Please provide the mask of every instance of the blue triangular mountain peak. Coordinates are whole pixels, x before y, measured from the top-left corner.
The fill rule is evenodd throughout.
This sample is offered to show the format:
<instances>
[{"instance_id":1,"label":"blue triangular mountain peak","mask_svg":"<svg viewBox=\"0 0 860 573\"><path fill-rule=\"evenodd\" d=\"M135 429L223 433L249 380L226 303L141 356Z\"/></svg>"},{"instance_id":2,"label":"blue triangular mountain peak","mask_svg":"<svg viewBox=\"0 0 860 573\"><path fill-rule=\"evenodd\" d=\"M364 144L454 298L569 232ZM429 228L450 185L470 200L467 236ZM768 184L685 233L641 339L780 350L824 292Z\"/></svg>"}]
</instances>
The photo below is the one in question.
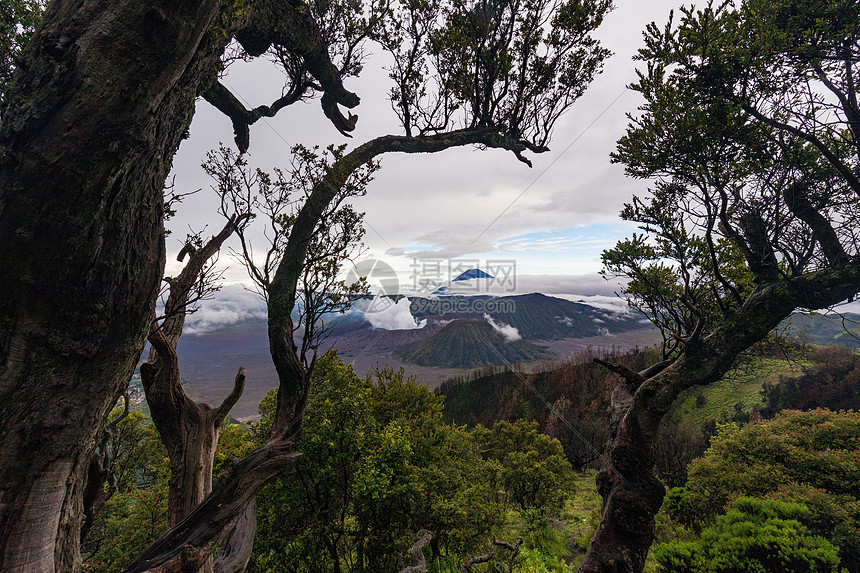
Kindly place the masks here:
<instances>
[{"instance_id":1,"label":"blue triangular mountain peak","mask_svg":"<svg viewBox=\"0 0 860 573\"><path fill-rule=\"evenodd\" d=\"M457 276L452 282L474 279L479 278L487 278L492 279L494 277L479 269L470 269Z\"/></svg>"}]
</instances>

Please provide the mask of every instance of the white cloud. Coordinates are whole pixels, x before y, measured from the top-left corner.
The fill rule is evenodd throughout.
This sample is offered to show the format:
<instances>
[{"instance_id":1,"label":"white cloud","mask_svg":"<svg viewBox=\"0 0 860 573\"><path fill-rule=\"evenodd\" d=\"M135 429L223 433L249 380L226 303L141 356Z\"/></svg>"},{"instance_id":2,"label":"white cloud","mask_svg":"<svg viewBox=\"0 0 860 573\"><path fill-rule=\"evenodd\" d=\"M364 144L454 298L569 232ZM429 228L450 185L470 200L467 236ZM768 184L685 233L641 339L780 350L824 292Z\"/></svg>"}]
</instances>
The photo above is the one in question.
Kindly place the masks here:
<instances>
[{"instance_id":1,"label":"white cloud","mask_svg":"<svg viewBox=\"0 0 860 573\"><path fill-rule=\"evenodd\" d=\"M553 293L551 296L588 305L599 309L608 311L619 314L630 314L635 311L630 308L626 299L612 296L596 295L589 296L585 295L575 294Z\"/></svg>"},{"instance_id":2,"label":"white cloud","mask_svg":"<svg viewBox=\"0 0 860 573\"><path fill-rule=\"evenodd\" d=\"M268 316L265 303L257 293L249 291L240 285L228 285L216 294L214 299L203 302L198 310L188 315L183 333L192 335L203 334L227 326L251 319L264 319Z\"/></svg>"},{"instance_id":3,"label":"white cloud","mask_svg":"<svg viewBox=\"0 0 860 573\"><path fill-rule=\"evenodd\" d=\"M424 328L427 323L427 319L419 320L415 319L411 313L409 299L404 297L395 303L388 298L377 295L364 310L364 317L373 327L388 330L411 330Z\"/></svg>"},{"instance_id":4,"label":"white cloud","mask_svg":"<svg viewBox=\"0 0 860 573\"><path fill-rule=\"evenodd\" d=\"M493 319L490 315L485 313L484 316L485 320L498 332L503 335L507 342L512 342L517 341L521 339L518 329L512 326Z\"/></svg>"},{"instance_id":5,"label":"white cloud","mask_svg":"<svg viewBox=\"0 0 860 573\"><path fill-rule=\"evenodd\" d=\"M678 6L678 0L658 0L654 2L620 2L596 33L614 54L581 99L557 124L550 152L531 156L536 167L528 169L508 152L500 150L477 151L469 147L428 155L390 154L383 157L383 167L363 198L356 199L356 207L367 214L369 248L382 252L391 248L389 256L416 256L455 257L471 253L495 252L497 241L527 233L602 222L618 222L617 214L634 192L641 192L648 184L624 177L623 166L610 164L609 156L628 121L624 112L634 112L642 99L633 91L624 92L624 86L635 79L633 55L642 42L641 31L652 19L662 26L670 9ZM207 151L222 141L234 147L230 120L201 99L190 132L174 162L178 190L204 189L186 200L170 224L176 238L184 237L188 224L197 229L207 224L217 227L223 222L216 212L217 200L209 188L211 182L199 167ZM340 143L344 141L320 110L319 98L290 107L252 126L249 162L265 169L289 164L289 145L300 142L306 145ZM352 146L387 133L402 133L386 96L390 83L383 66L389 62L376 46L369 46L373 53L360 77L347 80L347 87L361 96L361 104L354 112L360 116ZM263 58L249 63L239 62L230 67L225 82L250 107L270 103L280 96L284 77ZM585 245L567 244L563 241L546 241L536 245L516 244L510 248L547 248L554 256L534 261L532 273L582 273L600 265L589 252L580 252ZM523 267L534 256L527 251L516 256ZM569 251L565 270L552 265ZM254 245L266 245L262 235L254 231ZM622 97L607 111L606 106L623 92Z\"/></svg>"}]
</instances>

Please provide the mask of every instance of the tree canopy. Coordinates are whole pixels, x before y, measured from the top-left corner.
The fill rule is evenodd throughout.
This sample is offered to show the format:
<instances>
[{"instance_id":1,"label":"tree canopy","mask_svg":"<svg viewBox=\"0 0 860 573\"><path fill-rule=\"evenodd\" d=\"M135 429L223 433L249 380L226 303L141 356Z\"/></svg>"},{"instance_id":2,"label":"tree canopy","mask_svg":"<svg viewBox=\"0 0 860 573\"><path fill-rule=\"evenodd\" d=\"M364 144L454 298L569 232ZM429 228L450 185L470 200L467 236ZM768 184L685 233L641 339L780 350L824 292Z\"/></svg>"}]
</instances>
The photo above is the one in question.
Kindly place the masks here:
<instances>
[{"instance_id":1,"label":"tree canopy","mask_svg":"<svg viewBox=\"0 0 860 573\"><path fill-rule=\"evenodd\" d=\"M653 446L660 422L682 390L716 381L730 368L738 356L769 333L796 309L823 309L843 302L860 292L860 250L856 221L860 202L858 137L860 130L855 75L860 34L857 2L744 1L710 2L699 8L684 8L664 26L650 24L644 33L645 45L636 57L644 64L631 88L645 97L639 113L633 115L613 157L630 176L651 181L649 190L624 207L622 218L639 224L642 231L603 254L604 274L629 279L622 292L664 333L663 360L639 373L607 363L623 377L632 397L610 451L613 467L600 472L607 502L601 525L592 542L583 571L597 571L599 563L617 559L630 571L640 571L653 533L652 518L660 506L664 488L653 477Z\"/></svg>"},{"instance_id":2,"label":"tree canopy","mask_svg":"<svg viewBox=\"0 0 860 573\"><path fill-rule=\"evenodd\" d=\"M805 505L798 518L812 533L825 539L836 547L843 566L852 572L857 571L860 552L860 513L856 446L860 433L860 416L855 412L831 412L827 410L804 412L785 410L773 419L740 427L732 423L721 427L704 456L694 461L689 468L689 480L683 488L673 488L667 497L667 508L672 518L699 531L714 525L738 498L750 497L799 503Z\"/></svg>"},{"instance_id":3,"label":"tree canopy","mask_svg":"<svg viewBox=\"0 0 860 573\"><path fill-rule=\"evenodd\" d=\"M684 8L677 26L671 20L664 30L652 24L645 33L646 46L638 56L647 66L632 87L647 99L640 115L634 117L613 158L633 177L655 179L649 198L636 198L622 211L622 218L639 223L645 231L604 254L605 273L631 277L626 293L666 334L666 355L673 355L689 340L712 331L720 320L733 315L757 286L847 264L858 252L856 217L860 203L856 175L860 169L859 126L855 79L858 32L842 16L858 9L853 2L769 3L746 2L740 5L711 3L699 10Z\"/></svg>"}]
</instances>

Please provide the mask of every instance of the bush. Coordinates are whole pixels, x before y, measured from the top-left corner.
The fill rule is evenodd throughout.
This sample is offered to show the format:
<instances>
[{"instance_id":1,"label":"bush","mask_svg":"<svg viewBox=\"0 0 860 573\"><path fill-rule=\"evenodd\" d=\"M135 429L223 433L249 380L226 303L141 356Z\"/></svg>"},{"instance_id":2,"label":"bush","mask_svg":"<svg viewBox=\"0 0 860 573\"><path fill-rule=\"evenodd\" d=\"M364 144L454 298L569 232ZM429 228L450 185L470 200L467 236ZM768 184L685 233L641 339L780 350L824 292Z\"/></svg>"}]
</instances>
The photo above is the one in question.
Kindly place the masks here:
<instances>
[{"instance_id":1,"label":"bush","mask_svg":"<svg viewBox=\"0 0 860 573\"><path fill-rule=\"evenodd\" d=\"M761 391L764 403L761 413L764 417L771 417L783 409L791 409L808 410L818 408L828 408L833 410L860 409L860 363L852 350L835 346L816 348L808 357L812 365L806 368L801 377L780 377L779 382L772 384L766 383Z\"/></svg>"},{"instance_id":2,"label":"bush","mask_svg":"<svg viewBox=\"0 0 860 573\"><path fill-rule=\"evenodd\" d=\"M732 424L721 426L704 456L690 464L686 487L670 490L666 506L673 519L700 530L712 525L735 499L746 496L803 502L809 513L806 524L812 532L825 538L839 548L842 561L850 571L857 572L860 559L860 433L860 414L853 412L835 413L823 409L810 412L784 411L772 420L749 424L743 427Z\"/></svg>"},{"instance_id":3,"label":"bush","mask_svg":"<svg viewBox=\"0 0 860 573\"><path fill-rule=\"evenodd\" d=\"M656 546L655 551L659 571L669 573L761 573L781 571L799 573L838 572L840 561L837 548L825 539L813 534L800 522L810 518L810 511L805 505L779 501L742 497L733 502L726 514L718 517L713 525L704 530L699 540L692 542L675 542Z\"/></svg>"}]
</instances>

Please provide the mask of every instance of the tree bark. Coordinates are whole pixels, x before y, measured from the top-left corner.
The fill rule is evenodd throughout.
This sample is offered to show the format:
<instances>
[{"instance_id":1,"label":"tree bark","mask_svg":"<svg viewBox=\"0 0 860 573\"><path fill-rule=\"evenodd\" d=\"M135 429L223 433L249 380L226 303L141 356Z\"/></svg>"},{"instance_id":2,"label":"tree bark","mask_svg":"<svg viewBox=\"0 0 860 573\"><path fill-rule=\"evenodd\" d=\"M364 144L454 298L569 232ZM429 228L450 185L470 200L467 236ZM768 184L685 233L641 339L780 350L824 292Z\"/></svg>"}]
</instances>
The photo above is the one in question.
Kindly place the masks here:
<instances>
[{"instance_id":1,"label":"tree bark","mask_svg":"<svg viewBox=\"0 0 860 573\"><path fill-rule=\"evenodd\" d=\"M239 369L231 395L217 408L191 400L184 392L181 385L175 348L171 348L172 353L160 352L157 364L150 362L141 366L141 373L154 423L168 452L171 474L169 480L168 505L168 526L172 527L195 508L212 489L212 470L221 426L230 409L241 394L244 387L245 375L244 367ZM149 337L165 351L166 338L159 330Z\"/></svg>"},{"instance_id":2,"label":"tree bark","mask_svg":"<svg viewBox=\"0 0 860 573\"><path fill-rule=\"evenodd\" d=\"M51 2L18 67L0 125L0 311L0 547L0 571L9 572L78 571L80 564L79 536L82 524L82 484L102 423L128 383L144 343L163 268L162 190L171 160L191 120L200 84L217 69L218 58L209 63L207 29L220 8L220 2L170 3L93 0Z\"/></svg>"},{"instance_id":3,"label":"tree bark","mask_svg":"<svg viewBox=\"0 0 860 573\"><path fill-rule=\"evenodd\" d=\"M203 502L175 526L166 532L130 564L126 570L129 573L142 573L146 571L166 571L179 570L183 563L192 562L199 568L214 549L224 538L230 527L256 496L256 492L272 478L286 470L301 455L296 452L294 443L289 441L273 441L251 453L226 470Z\"/></svg>"},{"instance_id":4,"label":"tree bark","mask_svg":"<svg viewBox=\"0 0 860 573\"><path fill-rule=\"evenodd\" d=\"M256 515L257 507L256 498L252 498L247 505L244 513L234 523L222 545L221 550L214 564L214 573L240 573L244 572L250 559L255 538L257 525Z\"/></svg>"},{"instance_id":5,"label":"tree bark","mask_svg":"<svg viewBox=\"0 0 860 573\"><path fill-rule=\"evenodd\" d=\"M690 344L676 361L658 373L645 379L634 393L632 403L622 419L618 432L609 450L609 465L598 472L597 483L603 502L601 519L579 571L583 573L641 573L654 536L654 517L660 508L665 492L664 486L654 475L654 446L660 423L679 394L692 386L710 384L720 379L732 366L739 354L763 338L798 307L816 309L832 306L860 292L860 261L854 260L794 278L759 286L732 317L725 320L706 337Z\"/></svg>"},{"instance_id":6,"label":"tree bark","mask_svg":"<svg viewBox=\"0 0 860 573\"><path fill-rule=\"evenodd\" d=\"M235 33L278 7L277 29L262 27L270 38L301 55L326 92L324 112L343 128L355 123L340 117L337 105L355 106L359 99L344 89L326 52L326 45L303 4L257 0L238 23L219 1L177 2L130 0L70 0L51 3L19 63L0 119L0 396L0 570L9 573L79 570L83 482L101 424L127 385L147 337L164 264L163 185L173 157L190 124L196 98L216 80L224 47Z\"/></svg>"},{"instance_id":7,"label":"tree bark","mask_svg":"<svg viewBox=\"0 0 860 573\"><path fill-rule=\"evenodd\" d=\"M248 216L243 216L229 220L224 228L200 249L191 249L189 260L178 277L169 279L170 293L164 307L165 318L162 324L153 323L149 339L151 350L148 362L141 366L142 382L153 421L167 450L170 464L170 475L168 487L168 527L173 527L196 507L212 489L212 476L215 453L222 424L242 393L245 381L245 369L240 367L235 380L233 390L217 408L193 400L184 392L178 362L177 345L182 333L192 293L197 293L196 286L206 290L211 286L203 273L207 262L218 253L223 243ZM212 561L208 558L200 570L204 573L212 573ZM186 254L184 249L179 258Z\"/></svg>"},{"instance_id":8,"label":"tree bark","mask_svg":"<svg viewBox=\"0 0 860 573\"><path fill-rule=\"evenodd\" d=\"M113 430L130 413L130 394L124 393L124 410L118 417L103 428L102 435L95 453L89 463L83 495L83 511L84 517L80 537L82 541L86 540L88 534L94 522L95 517L117 490L117 481L112 469L114 452L110 451L109 443ZM107 491L103 488L107 481L108 487Z\"/></svg>"},{"instance_id":9,"label":"tree bark","mask_svg":"<svg viewBox=\"0 0 860 573\"><path fill-rule=\"evenodd\" d=\"M413 565L407 566L401 569L399 573L427 573L427 568L426 559L423 553L423 549L430 544L433 537L433 533L423 529L418 532L418 538L408 552L413 561Z\"/></svg>"},{"instance_id":10,"label":"tree bark","mask_svg":"<svg viewBox=\"0 0 860 573\"><path fill-rule=\"evenodd\" d=\"M153 421L167 450L170 464L170 475L168 485L168 527L173 527L198 506L212 489L212 476L215 453L222 423L244 388L245 368L239 368L231 395L217 408L191 400L184 392L181 383L175 346L171 346L161 331L157 330L150 337L154 347L160 349L156 362L149 362L141 366L141 374ZM211 559L206 559L198 570L204 573L211 573L213 565Z\"/></svg>"}]
</instances>

